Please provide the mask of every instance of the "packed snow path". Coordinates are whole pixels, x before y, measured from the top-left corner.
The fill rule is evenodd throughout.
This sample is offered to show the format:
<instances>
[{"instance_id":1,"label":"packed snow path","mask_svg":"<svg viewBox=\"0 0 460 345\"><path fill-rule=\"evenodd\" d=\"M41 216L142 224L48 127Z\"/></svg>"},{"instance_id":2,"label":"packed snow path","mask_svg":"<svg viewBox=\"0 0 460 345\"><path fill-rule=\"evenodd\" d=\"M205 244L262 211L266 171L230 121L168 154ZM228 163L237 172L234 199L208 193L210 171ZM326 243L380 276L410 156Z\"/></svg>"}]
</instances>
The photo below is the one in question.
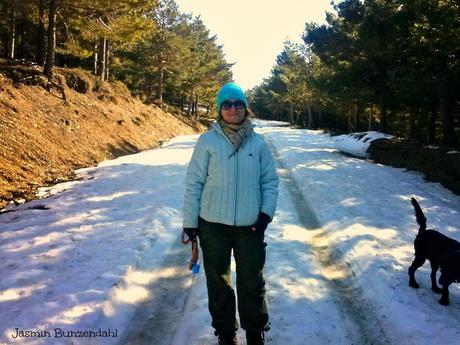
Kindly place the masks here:
<instances>
[{"instance_id":1,"label":"packed snow path","mask_svg":"<svg viewBox=\"0 0 460 345\"><path fill-rule=\"evenodd\" d=\"M289 344L293 345L314 344L388 344L385 334L381 329L369 303L364 303L359 297L359 287L341 262L333 258L328 246L322 239L320 225L301 193L280 160L276 158L280 179L280 192L276 219L270 226L267 232L267 262L265 268L265 276L267 284L267 298L271 314L271 331L267 333L267 344ZM162 286L166 290L157 301L152 300L150 304L142 305L131 322L122 343L128 345L193 345L216 344L216 338L210 325L206 301L205 279L203 272L196 279L191 288L190 295L186 297L187 291L178 294L177 285L184 281L184 276L172 278L173 284L164 282L171 287ZM174 268L179 271L185 260L180 261L169 258L165 263L165 271L171 265L171 261L178 265ZM244 331L240 331L238 335L240 344L244 344ZM187 301L182 315L181 301ZM160 288L154 285L151 289L152 294ZM184 257L175 251L177 257ZM170 319L166 323L164 318Z\"/></svg>"},{"instance_id":2,"label":"packed snow path","mask_svg":"<svg viewBox=\"0 0 460 345\"><path fill-rule=\"evenodd\" d=\"M0 344L156 344L217 344L210 325L203 271L193 281L186 267L190 252L177 241L180 230L185 171L197 136L176 138L160 148L102 163L97 167L79 171L79 180L58 185L43 191L50 197L13 208L0 216ZM416 196L429 220L427 225L459 240L460 199L437 184L426 183L419 175L342 155L335 149L332 138L320 132L290 129L259 121L259 130L267 138L276 156L281 180L279 205L275 219L267 231L267 261L265 273L272 329L267 334L268 344L401 344L446 344L460 337L460 283L451 287L451 306L442 308L437 302L439 297L430 291L428 263L416 273L421 289L410 289L407 284L407 269L413 258L413 240L418 230L409 197ZM117 337L93 338L70 337L56 338L53 331L58 327L66 331L117 330ZM16 330L49 331L50 336L13 339ZM244 333L239 331L239 341L244 344Z\"/></svg>"}]
</instances>

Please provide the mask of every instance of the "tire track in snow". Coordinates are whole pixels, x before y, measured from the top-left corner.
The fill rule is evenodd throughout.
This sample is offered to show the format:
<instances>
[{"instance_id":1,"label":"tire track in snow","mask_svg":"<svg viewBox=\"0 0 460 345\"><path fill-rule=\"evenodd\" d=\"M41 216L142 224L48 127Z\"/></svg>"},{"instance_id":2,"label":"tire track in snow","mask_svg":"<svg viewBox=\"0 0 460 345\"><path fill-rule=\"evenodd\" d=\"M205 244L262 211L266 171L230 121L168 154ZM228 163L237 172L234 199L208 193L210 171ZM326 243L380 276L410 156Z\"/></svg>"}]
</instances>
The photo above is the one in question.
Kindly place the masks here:
<instances>
[{"instance_id":1,"label":"tire track in snow","mask_svg":"<svg viewBox=\"0 0 460 345\"><path fill-rule=\"evenodd\" d=\"M187 262L190 258L190 246L184 246L180 243L179 237L162 262L160 266L155 268L159 278L149 285L148 289L151 293L150 298L137 307L134 315L118 343L120 345L170 345L172 337L176 331L178 321L182 318L190 291L191 279L191 274L187 267Z\"/></svg>"},{"instance_id":2,"label":"tire track in snow","mask_svg":"<svg viewBox=\"0 0 460 345\"><path fill-rule=\"evenodd\" d=\"M375 312L375 308L370 301L363 300L362 286L359 286L350 267L344 262L342 253L333 247L333 244L329 243L324 230L313 236L309 244L311 247L311 251L321 267L321 272L324 276L324 280L335 303L343 314L344 320L344 327L349 333L354 345L382 345L391 343ZM278 168L278 173L280 177L288 187L289 192L292 198L301 224L307 229L321 229L320 223L316 217L308 202L301 192L296 182L284 165L275 147L270 141L270 138L265 137L273 153Z\"/></svg>"}]
</instances>

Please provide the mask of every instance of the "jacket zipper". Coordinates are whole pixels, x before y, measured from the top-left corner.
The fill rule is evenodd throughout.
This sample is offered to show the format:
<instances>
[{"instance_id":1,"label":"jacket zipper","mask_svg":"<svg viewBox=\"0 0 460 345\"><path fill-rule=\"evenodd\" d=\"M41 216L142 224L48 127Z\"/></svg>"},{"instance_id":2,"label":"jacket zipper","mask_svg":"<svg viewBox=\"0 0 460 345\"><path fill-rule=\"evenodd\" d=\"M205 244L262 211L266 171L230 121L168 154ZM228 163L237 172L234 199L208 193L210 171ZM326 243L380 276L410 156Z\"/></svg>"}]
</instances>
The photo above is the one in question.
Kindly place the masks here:
<instances>
[{"instance_id":1,"label":"jacket zipper","mask_svg":"<svg viewBox=\"0 0 460 345\"><path fill-rule=\"evenodd\" d=\"M236 162L236 180L235 197L234 214L234 218L233 225L236 226L236 215L237 209L238 191L238 187L239 169L238 152L237 150L235 154ZM233 145L231 142L224 133L219 130L216 129L217 132L224 137L224 138L230 145L233 149Z\"/></svg>"},{"instance_id":2,"label":"jacket zipper","mask_svg":"<svg viewBox=\"0 0 460 345\"><path fill-rule=\"evenodd\" d=\"M238 150L235 154L236 160L236 179L235 198L234 217L234 226L236 226L236 214L237 210L238 194L238 190L239 172L239 165L238 154Z\"/></svg>"}]
</instances>

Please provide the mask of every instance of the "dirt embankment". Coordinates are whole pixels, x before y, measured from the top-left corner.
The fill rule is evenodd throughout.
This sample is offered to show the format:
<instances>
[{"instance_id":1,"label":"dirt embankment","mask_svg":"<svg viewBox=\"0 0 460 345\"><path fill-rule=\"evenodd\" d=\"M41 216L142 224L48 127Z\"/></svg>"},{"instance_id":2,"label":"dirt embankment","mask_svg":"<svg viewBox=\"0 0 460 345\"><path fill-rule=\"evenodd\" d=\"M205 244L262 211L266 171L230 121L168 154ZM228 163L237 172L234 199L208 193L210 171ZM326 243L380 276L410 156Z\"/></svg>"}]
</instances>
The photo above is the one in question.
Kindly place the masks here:
<instances>
[{"instance_id":1,"label":"dirt embankment","mask_svg":"<svg viewBox=\"0 0 460 345\"><path fill-rule=\"evenodd\" d=\"M183 116L178 112L168 113L157 107L145 105L138 99L132 96L123 84L102 82L86 71L55 68L57 85L48 92L44 87L44 81L40 78L38 70L32 66L17 65L13 66L0 60L0 209L11 202L21 202L35 198L36 188L70 179L74 176L74 169L96 165L100 161L158 146L164 141L181 134L190 134L203 131L204 127L196 121ZM66 94L64 101L62 91Z\"/></svg>"}]
</instances>

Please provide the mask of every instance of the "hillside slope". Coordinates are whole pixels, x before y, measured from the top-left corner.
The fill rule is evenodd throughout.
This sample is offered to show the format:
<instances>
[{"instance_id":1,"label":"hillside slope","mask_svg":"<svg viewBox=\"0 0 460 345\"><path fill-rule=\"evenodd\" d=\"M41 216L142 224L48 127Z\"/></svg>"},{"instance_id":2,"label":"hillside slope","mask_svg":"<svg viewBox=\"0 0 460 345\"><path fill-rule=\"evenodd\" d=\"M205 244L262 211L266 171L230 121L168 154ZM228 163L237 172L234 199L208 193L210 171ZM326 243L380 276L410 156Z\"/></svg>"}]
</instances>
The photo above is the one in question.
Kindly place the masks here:
<instances>
[{"instance_id":1,"label":"hillside slope","mask_svg":"<svg viewBox=\"0 0 460 345\"><path fill-rule=\"evenodd\" d=\"M103 83L86 71L66 69L55 69L56 79L65 94L65 101L59 89L53 88L49 93L44 87L37 70L34 66L8 65L3 61L0 65L0 209L11 202L21 202L34 198L38 187L55 183L72 178L74 169L96 165L100 161L125 154L159 146L161 142L181 134L190 134L203 131L204 127L197 122L181 115L168 113L157 107L143 104L139 99L132 97L126 87L120 83Z\"/></svg>"}]
</instances>

